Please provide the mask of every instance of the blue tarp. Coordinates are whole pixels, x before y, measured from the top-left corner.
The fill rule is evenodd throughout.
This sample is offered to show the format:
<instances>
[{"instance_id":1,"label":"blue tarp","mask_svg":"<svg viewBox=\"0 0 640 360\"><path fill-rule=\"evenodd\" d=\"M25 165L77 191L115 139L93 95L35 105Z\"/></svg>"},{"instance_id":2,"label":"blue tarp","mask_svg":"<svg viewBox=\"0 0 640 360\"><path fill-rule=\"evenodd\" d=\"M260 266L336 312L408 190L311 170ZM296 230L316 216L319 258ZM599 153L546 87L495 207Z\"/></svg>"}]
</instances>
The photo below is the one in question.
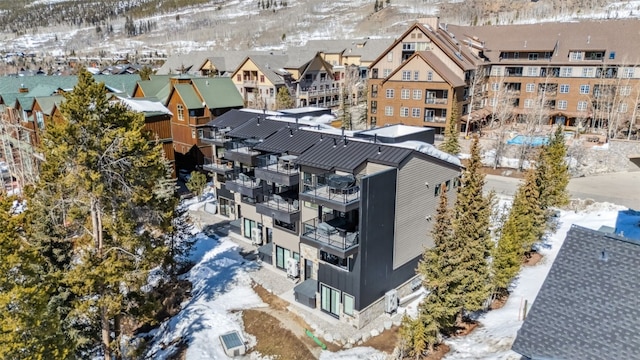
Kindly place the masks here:
<instances>
[{"instance_id":1,"label":"blue tarp","mask_svg":"<svg viewBox=\"0 0 640 360\"><path fill-rule=\"evenodd\" d=\"M616 234L623 236L626 238L638 241L640 241L640 211L629 209L630 210L619 211L616 222Z\"/></svg>"}]
</instances>

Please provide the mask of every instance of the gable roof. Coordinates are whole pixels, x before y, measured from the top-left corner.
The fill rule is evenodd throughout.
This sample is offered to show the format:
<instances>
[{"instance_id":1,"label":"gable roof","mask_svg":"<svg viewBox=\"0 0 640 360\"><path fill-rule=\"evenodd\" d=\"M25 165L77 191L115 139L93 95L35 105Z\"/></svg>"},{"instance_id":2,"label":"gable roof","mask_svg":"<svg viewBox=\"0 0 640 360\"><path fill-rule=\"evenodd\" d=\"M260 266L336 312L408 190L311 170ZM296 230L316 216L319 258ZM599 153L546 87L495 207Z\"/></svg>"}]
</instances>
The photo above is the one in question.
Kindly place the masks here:
<instances>
[{"instance_id":1,"label":"gable roof","mask_svg":"<svg viewBox=\"0 0 640 360\"><path fill-rule=\"evenodd\" d=\"M411 149L404 148L376 143L365 142L347 138L345 147L345 139L333 138L323 140L303 153L296 159L296 163L329 171L344 171L352 173L356 168L366 161L368 161L397 167L408 156L412 153Z\"/></svg>"},{"instance_id":2,"label":"gable roof","mask_svg":"<svg viewBox=\"0 0 640 360\"><path fill-rule=\"evenodd\" d=\"M142 80L137 82L136 87L140 87L143 92L145 97L156 97L161 99L161 93L164 88L169 89L169 83L170 75L152 75L149 80Z\"/></svg>"},{"instance_id":3,"label":"gable roof","mask_svg":"<svg viewBox=\"0 0 640 360\"><path fill-rule=\"evenodd\" d=\"M637 300L640 293L640 284L638 272L640 268L640 244L613 235L573 225L570 229L521 329L512 347L513 350L531 359L637 359L640 346L640 307ZM607 260L601 260L604 252Z\"/></svg>"},{"instance_id":4,"label":"gable roof","mask_svg":"<svg viewBox=\"0 0 640 360\"><path fill-rule=\"evenodd\" d=\"M182 99L187 109L199 109L204 108L205 105L198 95L195 90L191 84L174 84L174 91L177 92Z\"/></svg>"},{"instance_id":5,"label":"gable roof","mask_svg":"<svg viewBox=\"0 0 640 360\"><path fill-rule=\"evenodd\" d=\"M45 89L45 85L50 89L66 89L71 90L77 83L77 75L70 76L25 76L21 77L9 76L0 77L0 94L11 93L15 93L22 87L35 90L36 88ZM122 92L128 95L132 95L137 82L141 80L139 74L124 74L122 75L92 75L96 82L100 83L104 83L109 91L121 93ZM50 93L45 95L52 95Z\"/></svg>"},{"instance_id":6,"label":"gable roof","mask_svg":"<svg viewBox=\"0 0 640 360\"><path fill-rule=\"evenodd\" d=\"M209 109L236 107L243 107L244 103L243 99L233 82L230 78L222 77L216 78L195 78L191 80L197 91L201 96Z\"/></svg>"},{"instance_id":7,"label":"gable roof","mask_svg":"<svg viewBox=\"0 0 640 360\"><path fill-rule=\"evenodd\" d=\"M35 100L39 104L43 114L48 115L52 115L54 108L58 106L65 100L64 96L60 95L54 95L56 96L36 97Z\"/></svg>"},{"instance_id":8,"label":"gable roof","mask_svg":"<svg viewBox=\"0 0 640 360\"><path fill-rule=\"evenodd\" d=\"M220 129L229 128L234 129L244 124L250 120L262 115L255 112L241 111L242 110L233 109L228 111L207 123L208 126L213 127Z\"/></svg>"},{"instance_id":9,"label":"gable roof","mask_svg":"<svg viewBox=\"0 0 640 360\"><path fill-rule=\"evenodd\" d=\"M286 55L251 55L246 58L238 67L234 73L234 75L238 72L243 65L249 61L255 64L258 68L273 85L283 85L284 81L282 76L287 73L285 69L288 58Z\"/></svg>"}]
</instances>

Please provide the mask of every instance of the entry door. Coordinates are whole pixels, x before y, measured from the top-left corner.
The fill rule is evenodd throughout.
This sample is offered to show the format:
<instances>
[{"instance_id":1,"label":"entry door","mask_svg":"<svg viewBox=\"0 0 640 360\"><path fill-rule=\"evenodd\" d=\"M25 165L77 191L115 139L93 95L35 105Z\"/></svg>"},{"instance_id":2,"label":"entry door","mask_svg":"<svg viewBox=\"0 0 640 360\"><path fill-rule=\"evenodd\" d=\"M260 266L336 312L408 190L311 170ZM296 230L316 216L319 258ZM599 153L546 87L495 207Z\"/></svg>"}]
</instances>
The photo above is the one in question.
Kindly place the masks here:
<instances>
[{"instance_id":1,"label":"entry door","mask_svg":"<svg viewBox=\"0 0 640 360\"><path fill-rule=\"evenodd\" d=\"M311 278L312 276L312 270L313 262L307 259L305 259L305 271L304 278L305 280Z\"/></svg>"}]
</instances>

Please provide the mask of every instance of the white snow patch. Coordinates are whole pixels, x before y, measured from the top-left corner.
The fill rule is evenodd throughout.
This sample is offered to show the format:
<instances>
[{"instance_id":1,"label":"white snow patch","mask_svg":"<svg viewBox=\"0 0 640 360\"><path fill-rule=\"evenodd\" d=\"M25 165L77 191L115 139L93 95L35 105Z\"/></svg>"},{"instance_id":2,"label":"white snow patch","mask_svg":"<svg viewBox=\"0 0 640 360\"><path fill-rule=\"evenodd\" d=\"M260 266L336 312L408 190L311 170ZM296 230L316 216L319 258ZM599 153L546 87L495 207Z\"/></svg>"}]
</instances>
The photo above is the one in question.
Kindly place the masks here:
<instances>
[{"instance_id":1,"label":"white snow patch","mask_svg":"<svg viewBox=\"0 0 640 360\"><path fill-rule=\"evenodd\" d=\"M323 351L320 356L319 360L357 360L361 359L376 360L383 360L387 359L388 355L384 353L369 347L356 347L351 349L335 352Z\"/></svg>"}]
</instances>

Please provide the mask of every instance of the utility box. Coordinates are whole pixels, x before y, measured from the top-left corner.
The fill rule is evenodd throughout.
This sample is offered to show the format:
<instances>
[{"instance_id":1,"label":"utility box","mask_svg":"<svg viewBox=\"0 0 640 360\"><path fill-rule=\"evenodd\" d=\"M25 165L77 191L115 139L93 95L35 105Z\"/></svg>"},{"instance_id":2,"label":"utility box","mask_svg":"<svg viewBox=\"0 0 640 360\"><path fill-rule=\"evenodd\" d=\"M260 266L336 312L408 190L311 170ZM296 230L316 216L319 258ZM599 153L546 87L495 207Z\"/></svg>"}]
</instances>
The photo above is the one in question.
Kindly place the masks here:
<instances>
[{"instance_id":1,"label":"utility box","mask_svg":"<svg viewBox=\"0 0 640 360\"><path fill-rule=\"evenodd\" d=\"M225 352L227 356L232 357L238 356L245 355L246 351L246 346L243 339L237 330L231 332L220 335L220 339Z\"/></svg>"}]
</instances>

